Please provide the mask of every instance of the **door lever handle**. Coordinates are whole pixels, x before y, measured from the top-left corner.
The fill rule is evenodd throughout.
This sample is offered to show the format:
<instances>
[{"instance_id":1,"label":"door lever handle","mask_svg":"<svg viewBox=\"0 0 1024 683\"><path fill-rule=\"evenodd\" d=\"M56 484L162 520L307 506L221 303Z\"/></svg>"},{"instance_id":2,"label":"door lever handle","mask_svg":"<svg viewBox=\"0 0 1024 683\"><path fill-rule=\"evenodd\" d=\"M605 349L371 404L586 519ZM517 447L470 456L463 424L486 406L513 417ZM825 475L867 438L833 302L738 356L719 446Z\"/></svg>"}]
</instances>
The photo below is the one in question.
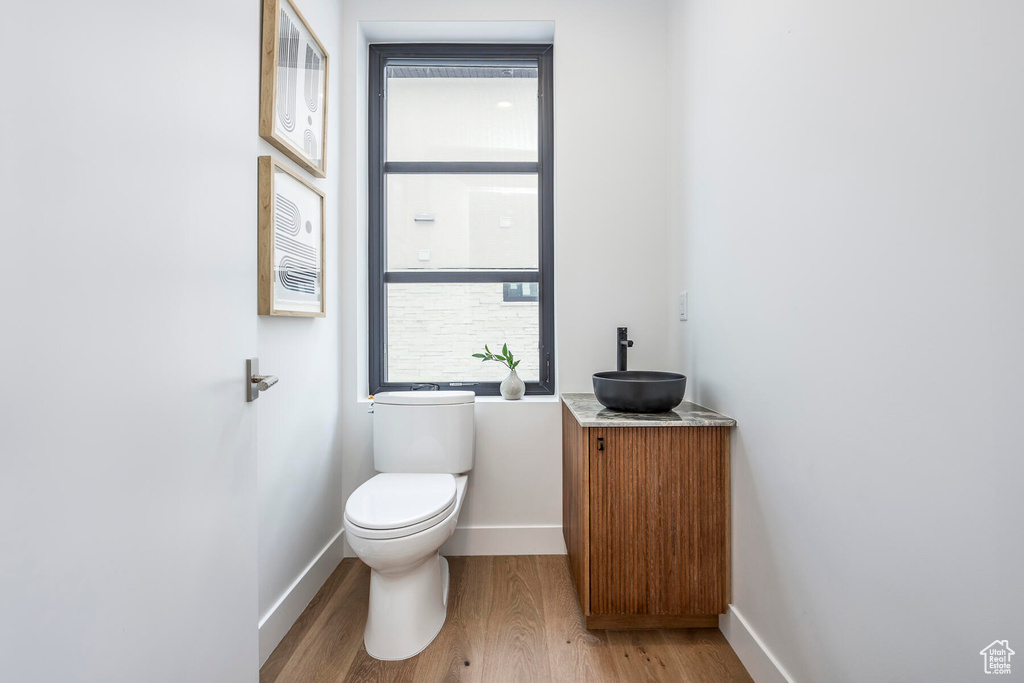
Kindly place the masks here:
<instances>
[{"instance_id":1,"label":"door lever handle","mask_svg":"<svg viewBox=\"0 0 1024 683\"><path fill-rule=\"evenodd\" d=\"M253 375L251 382L256 385L259 391L265 391L276 384L279 380L278 376L268 375Z\"/></svg>"},{"instance_id":2,"label":"door lever handle","mask_svg":"<svg viewBox=\"0 0 1024 683\"><path fill-rule=\"evenodd\" d=\"M265 391L278 383L279 377L272 375L265 375L259 374L259 358L251 358L246 361L247 384L246 389L246 401L250 402L254 401L258 398L261 391Z\"/></svg>"}]
</instances>

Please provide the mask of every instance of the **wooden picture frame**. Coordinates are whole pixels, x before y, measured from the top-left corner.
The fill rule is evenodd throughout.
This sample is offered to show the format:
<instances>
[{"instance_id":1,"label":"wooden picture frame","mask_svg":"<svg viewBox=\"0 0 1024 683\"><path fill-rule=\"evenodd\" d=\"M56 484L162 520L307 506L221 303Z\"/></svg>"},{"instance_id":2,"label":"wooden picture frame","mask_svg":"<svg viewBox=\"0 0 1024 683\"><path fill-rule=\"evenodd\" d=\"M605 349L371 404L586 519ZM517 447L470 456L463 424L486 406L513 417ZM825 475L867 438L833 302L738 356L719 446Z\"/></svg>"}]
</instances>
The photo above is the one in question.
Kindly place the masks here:
<instances>
[{"instance_id":1,"label":"wooden picture frame","mask_svg":"<svg viewBox=\"0 0 1024 683\"><path fill-rule=\"evenodd\" d=\"M260 136L317 178L326 177L326 155L329 55L292 0L263 0L263 24L260 93Z\"/></svg>"},{"instance_id":2,"label":"wooden picture frame","mask_svg":"<svg viewBox=\"0 0 1024 683\"><path fill-rule=\"evenodd\" d=\"M325 269L325 194L308 181L270 156L259 156L258 161L258 315L309 317L325 317L324 275Z\"/></svg>"}]
</instances>

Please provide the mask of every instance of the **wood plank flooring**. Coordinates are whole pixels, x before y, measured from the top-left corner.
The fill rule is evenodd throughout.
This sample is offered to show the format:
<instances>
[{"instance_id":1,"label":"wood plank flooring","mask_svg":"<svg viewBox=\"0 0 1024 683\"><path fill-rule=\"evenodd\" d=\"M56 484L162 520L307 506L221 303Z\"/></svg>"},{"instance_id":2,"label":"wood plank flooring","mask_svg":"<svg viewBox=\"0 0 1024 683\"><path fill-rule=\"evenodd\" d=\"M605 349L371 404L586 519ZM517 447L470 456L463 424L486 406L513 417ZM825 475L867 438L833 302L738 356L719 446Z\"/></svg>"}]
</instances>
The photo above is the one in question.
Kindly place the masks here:
<instances>
[{"instance_id":1,"label":"wood plank flooring","mask_svg":"<svg viewBox=\"0 0 1024 683\"><path fill-rule=\"evenodd\" d=\"M677 629L620 631L587 631L577 602L566 556L448 557L451 579L447 621L436 639L420 655L400 662L382 662L367 655L362 640L368 603L369 569L358 559L344 559L261 669L260 683L367 681L423 683L436 681L521 682L562 681L662 681L676 683L711 683L752 680L718 629Z\"/></svg>"}]
</instances>

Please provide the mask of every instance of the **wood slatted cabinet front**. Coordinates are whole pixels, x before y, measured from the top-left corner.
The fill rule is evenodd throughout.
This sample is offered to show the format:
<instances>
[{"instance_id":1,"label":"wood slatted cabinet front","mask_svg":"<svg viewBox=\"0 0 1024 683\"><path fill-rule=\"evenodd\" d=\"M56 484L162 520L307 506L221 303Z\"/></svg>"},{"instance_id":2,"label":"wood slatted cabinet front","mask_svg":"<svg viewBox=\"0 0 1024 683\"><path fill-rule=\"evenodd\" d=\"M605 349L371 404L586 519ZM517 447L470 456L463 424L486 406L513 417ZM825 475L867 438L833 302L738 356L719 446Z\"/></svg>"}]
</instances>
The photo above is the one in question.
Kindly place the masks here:
<instances>
[{"instance_id":1,"label":"wood slatted cabinet front","mask_svg":"<svg viewBox=\"0 0 1024 683\"><path fill-rule=\"evenodd\" d=\"M730 427L678 426L582 427L568 407L563 404L563 529L574 580L588 628L656 628L717 626L717 615L725 613L729 600L729 449Z\"/></svg>"}]
</instances>

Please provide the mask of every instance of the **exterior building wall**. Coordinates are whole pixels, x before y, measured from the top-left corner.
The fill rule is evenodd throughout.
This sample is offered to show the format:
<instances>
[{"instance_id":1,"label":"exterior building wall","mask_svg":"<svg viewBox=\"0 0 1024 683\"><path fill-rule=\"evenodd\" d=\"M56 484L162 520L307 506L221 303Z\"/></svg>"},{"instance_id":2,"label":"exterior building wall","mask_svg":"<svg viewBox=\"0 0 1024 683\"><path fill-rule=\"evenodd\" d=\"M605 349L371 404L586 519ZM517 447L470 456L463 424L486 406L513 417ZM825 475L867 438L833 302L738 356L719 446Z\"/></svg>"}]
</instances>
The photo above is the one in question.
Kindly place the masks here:
<instances>
[{"instance_id":1,"label":"exterior building wall","mask_svg":"<svg viewBox=\"0 0 1024 683\"><path fill-rule=\"evenodd\" d=\"M500 381L509 373L501 364L473 358L471 354L481 352L486 343L494 353L506 342L516 358L523 359L516 371L524 381L536 381L539 376L539 310L537 302L503 302L503 283L445 284L391 284L388 289L389 324L387 354L388 381Z\"/></svg>"}]
</instances>

